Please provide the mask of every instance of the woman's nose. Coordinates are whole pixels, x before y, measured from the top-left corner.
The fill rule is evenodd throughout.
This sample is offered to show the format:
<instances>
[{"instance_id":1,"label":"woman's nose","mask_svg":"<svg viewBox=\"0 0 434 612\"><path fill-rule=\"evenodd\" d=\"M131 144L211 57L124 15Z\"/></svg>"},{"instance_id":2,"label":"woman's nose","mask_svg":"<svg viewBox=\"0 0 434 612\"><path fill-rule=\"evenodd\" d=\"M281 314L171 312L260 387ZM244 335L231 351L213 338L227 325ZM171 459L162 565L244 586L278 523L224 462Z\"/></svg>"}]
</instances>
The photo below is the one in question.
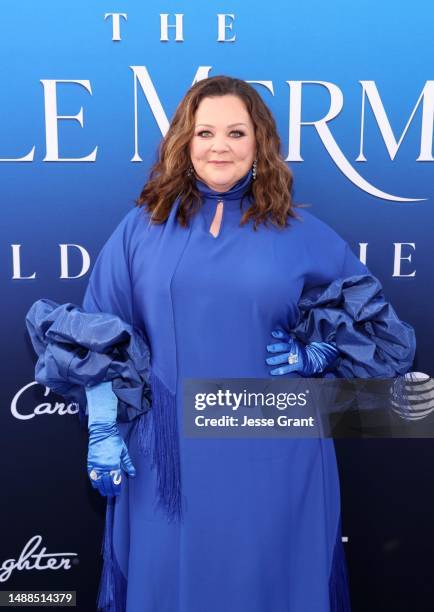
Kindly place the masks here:
<instances>
[{"instance_id":1,"label":"woman's nose","mask_svg":"<svg viewBox=\"0 0 434 612\"><path fill-rule=\"evenodd\" d=\"M229 149L228 144L226 141L225 137L219 137L221 138L216 137L213 141L211 147L212 150L217 152L220 151L226 151Z\"/></svg>"}]
</instances>

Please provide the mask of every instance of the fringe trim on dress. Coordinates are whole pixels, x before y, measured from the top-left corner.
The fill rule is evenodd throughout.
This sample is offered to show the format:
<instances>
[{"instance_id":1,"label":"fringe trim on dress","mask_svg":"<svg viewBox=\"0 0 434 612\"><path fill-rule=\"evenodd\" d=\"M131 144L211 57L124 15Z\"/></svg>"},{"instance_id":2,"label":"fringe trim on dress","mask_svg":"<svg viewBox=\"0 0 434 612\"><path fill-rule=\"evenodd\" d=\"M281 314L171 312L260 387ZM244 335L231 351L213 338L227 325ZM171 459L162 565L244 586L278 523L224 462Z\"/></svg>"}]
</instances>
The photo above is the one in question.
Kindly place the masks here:
<instances>
[{"instance_id":1,"label":"fringe trim on dress","mask_svg":"<svg viewBox=\"0 0 434 612\"><path fill-rule=\"evenodd\" d=\"M121 571L114 555L113 546L113 522L115 497L108 497L107 500L105 530L101 552L104 560L100 582L97 603L97 610L103 612L124 612L126 608L126 580Z\"/></svg>"},{"instance_id":2,"label":"fringe trim on dress","mask_svg":"<svg viewBox=\"0 0 434 612\"><path fill-rule=\"evenodd\" d=\"M178 521L181 517L181 478L180 471L179 438L175 395L171 393L162 381L151 371L150 378L152 397L152 407L138 419L138 443L140 451L145 455L151 457L151 467L156 467L157 473L157 489L158 501L167 513L169 521Z\"/></svg>"}]
</instances>

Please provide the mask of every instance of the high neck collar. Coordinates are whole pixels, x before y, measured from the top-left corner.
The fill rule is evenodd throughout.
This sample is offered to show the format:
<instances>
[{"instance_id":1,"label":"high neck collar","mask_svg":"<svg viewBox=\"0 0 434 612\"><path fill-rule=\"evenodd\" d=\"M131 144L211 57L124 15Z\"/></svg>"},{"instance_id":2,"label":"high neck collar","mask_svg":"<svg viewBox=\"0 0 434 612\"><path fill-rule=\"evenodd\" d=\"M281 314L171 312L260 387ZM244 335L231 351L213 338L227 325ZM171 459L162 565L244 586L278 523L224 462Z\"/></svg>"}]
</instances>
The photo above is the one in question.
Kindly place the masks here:
<instances>
[{"instance_id":1,"label":"high neck collar","mask_svg":"<svg viewBox=\"0 0 434 612\"><path fill-rule=\"evenodd\" d=\"M247 191L248 190L252 180L252 169L250 169L247 174L240 179L227 191L222 192L216 191L211 188L205 183L203 181L196 177L196 186L203 198L210 199L236 200L240 200Z\"/></svg>"}]
</instances>

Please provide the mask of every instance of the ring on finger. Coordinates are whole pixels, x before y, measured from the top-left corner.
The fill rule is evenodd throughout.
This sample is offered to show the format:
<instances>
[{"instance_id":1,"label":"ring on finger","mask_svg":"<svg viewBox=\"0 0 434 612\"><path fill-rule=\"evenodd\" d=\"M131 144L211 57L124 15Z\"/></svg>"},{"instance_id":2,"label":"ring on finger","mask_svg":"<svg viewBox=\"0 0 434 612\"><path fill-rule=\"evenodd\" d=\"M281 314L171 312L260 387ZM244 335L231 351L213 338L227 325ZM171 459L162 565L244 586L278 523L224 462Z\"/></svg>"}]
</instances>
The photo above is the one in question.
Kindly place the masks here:
<instances>
[{"instance_id":1,"label":"ring on finger","mask_svg":"<svg viewBox=\"0 0 434 612\"><path fill-rule=\"evenodd\" d=\"M117 485L121 483L122 477L121 471L113 470L111 471L110 472L111 477L112 475L113 484Z\"/></svg>"}]
</instances>

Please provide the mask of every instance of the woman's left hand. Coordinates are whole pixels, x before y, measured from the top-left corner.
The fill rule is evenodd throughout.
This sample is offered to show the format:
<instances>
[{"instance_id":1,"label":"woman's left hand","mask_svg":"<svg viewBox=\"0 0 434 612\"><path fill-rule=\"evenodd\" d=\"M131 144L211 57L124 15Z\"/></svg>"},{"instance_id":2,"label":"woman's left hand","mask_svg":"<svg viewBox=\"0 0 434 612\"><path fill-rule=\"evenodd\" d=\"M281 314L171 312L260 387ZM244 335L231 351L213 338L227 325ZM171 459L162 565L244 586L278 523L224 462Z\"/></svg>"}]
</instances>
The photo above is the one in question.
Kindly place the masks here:
<instances>
[{"instance_id":1,"label":"woman's left hand","mask_svg":"<svg viewBox=\"0 0 434 612\"><path fill-rule=\"evenodd\" d=\"M273 330L271 334L275 338L281 341L267 345L267 351L280 354L266 358L266 363L270 365L285 364L270 371L270 375L282 375L292 372L296 372L306 377L321 373L335 363L339 354L338 350L334 344L323 342L315 342L305 345L288 334L279 330Z\"/></svg>"}]
</instances>

